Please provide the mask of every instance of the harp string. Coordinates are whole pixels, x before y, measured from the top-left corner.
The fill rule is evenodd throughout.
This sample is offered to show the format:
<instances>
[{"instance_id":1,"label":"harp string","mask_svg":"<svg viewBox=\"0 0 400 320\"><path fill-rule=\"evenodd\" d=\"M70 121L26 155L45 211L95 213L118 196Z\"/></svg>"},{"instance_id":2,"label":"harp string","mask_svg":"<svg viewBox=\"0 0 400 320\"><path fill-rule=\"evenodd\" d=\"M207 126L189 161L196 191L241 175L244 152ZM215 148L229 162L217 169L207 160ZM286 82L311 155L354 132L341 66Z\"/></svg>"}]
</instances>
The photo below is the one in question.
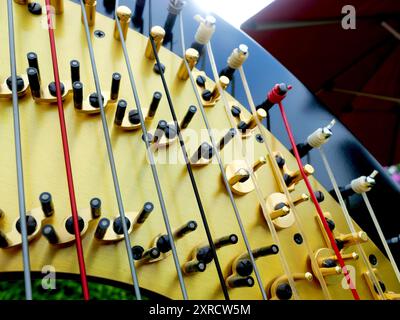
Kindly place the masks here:
<instances>
[{"instance_id":1,"label":"harp string","mask_svg":"<svg viewBox=\"0 0 400 320\"><path fill-rule=\"evenodd\" d=\"M15 150L17 174L18 195L18 199L22 246L25 293L26 300L32 300L31 272L30 268L29 245L27 230L26 215L26 207L25 198L24 179L22 157L19 108L17 88L17 73L16 66L15 43L14 17L13 14L13 5L12 0L8 0L7 3L8 28L9 42L10 66L11 71L12 89L13 118L14 132Z\"/></svg>"}]
</instances>

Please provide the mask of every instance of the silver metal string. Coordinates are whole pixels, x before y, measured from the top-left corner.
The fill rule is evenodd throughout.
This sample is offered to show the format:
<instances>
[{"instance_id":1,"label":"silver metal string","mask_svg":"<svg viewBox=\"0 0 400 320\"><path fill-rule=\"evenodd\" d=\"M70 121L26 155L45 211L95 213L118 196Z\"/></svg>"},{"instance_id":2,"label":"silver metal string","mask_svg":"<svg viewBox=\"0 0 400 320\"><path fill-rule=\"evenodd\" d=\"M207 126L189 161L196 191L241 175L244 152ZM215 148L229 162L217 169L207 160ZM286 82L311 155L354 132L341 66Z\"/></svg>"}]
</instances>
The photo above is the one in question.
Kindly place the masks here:
<instances>
[{"instance_id":1,"label":"silver metal string","mask_svg":"<svg viewBox=\"0 0 400 320\"><path fill-rule=\"evenodd\" d=\"M186 59L183 58L194 92L196 96L197 103L200 109L202 116L204 122L208 132L213 149L216 150L216 158L218 162L225 186L227 191L243 238L248 253L253 266L254 271L262 296L263 300L267 300L267 298L262 281L256 262L252 253L251 246L241 219L241 217L238 209L225 172L224 166L221 159L217 146L215 138L210 126L207 116L202 103L200 95L197 89L195 81ZM184 28L182 14L179 14L180 22L180 33L182 52L183 57L185 56L186 47L185 49Z\"/></svg>"},{"instance_id":2,"label":"silver metal string","mask_svg":"<svg viewBox=\"0 0 400 320\"><path fill-rule=\"evenodd\" d=\"M91 42L89 26L83 0L80 1L81 6L86 36L90 57L93 75L99 104L102 123L109 161L114 185L115 192L119 210L119 214L121 219L129 266L130 268L135 293L137 300L141 300L141 296L137 274L131 249L131 244L125 217L125 212L124 208L119 184L118 177L113 154L111 142L109 134L108 126L104 110L104 106L101 97L102 96L99 78L97 70L93 47Z\"/></svg>"},{"instance_id":3,"label":"silver metal string","mask_svg":"<svg viewBox=\"0 0 400 320\"><path fill-rule=\"evenodd\" d=\"M156 188L163 217L168 237L171 247L173 257L181 289L182 295L184 300L188 300L188 295L186 289L180 264L175 245L167 211L155 163L153 153L152 153L148 135L137 90L130 61L128 52L122 30L119 19L116 13L119 4L119 0L117 0L115 7L115 19L118 30L121 43L129 76L132 91L139 116L144 142L145 140L147 154Z\"/></svg>"},{"instance_id":4,"label":"silver metal string","mask_svg":"<svg viewBox=\"0 0 400 320\"><path fill-rule=\"evenodd\" d=\"M9 45L11 74L12 82L12 91L13 113L15 147L17 173L19 210L21 233L22 243L23 265L24 270L25 292L26 300L32 300L31 274L30 267L29 248L29 244L27 232L25 199L24 182L22 158L19 109L17 87L17 79L16 64L15 49L14 24L12 0L8 0L7 4L8 22Z\"/></svg>"}]
</instances>

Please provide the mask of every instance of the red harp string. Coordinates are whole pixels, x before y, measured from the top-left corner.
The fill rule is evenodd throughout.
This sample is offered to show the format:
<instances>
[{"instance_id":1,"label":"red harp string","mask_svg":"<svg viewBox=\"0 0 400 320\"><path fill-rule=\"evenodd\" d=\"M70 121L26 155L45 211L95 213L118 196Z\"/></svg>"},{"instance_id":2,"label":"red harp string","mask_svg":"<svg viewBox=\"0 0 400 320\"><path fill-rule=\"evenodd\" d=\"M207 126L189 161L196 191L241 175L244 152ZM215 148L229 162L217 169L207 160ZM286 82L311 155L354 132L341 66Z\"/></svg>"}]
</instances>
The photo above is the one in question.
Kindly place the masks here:
<instances>
[{"instance_id":1,"label":"red harp string","mask_svg":"<svg viewBox=\"0 0 400 320\"><path fill-rule=\"evenodd\" d=\"M82 244L78 221L78 216L75 193L73 179L71 162L69 149L67 132L62 98L58 64L56 46L52 21L53 9L50 3L50 0L46 0L47 23L48 27L50 42L51 54L56 92L58 111L64 156L70 203L72 214L77 253L83 296L85 300L90 300L89 292Z\"/></svg>"},{"instance_id":2,"label":"red harp string","mask_svg":"<svg viewBox=\"0 0 400 320\"><path fill-rule=\"evenodd\" d=\"M355 300L360 300L358 293L352 281L348 271L346 267L342 256L339 250L332 232L331 231L321 208L318 202L308 178L304 171L303 166L291 128L284 109L283 105L281 101L277 101L288 136L300 171L303 179L309 192L311 198L314 204L320 219L324 227L325 231L329 238L332 247L338 260L350 289Z\"/></svg>"}]
</instances>

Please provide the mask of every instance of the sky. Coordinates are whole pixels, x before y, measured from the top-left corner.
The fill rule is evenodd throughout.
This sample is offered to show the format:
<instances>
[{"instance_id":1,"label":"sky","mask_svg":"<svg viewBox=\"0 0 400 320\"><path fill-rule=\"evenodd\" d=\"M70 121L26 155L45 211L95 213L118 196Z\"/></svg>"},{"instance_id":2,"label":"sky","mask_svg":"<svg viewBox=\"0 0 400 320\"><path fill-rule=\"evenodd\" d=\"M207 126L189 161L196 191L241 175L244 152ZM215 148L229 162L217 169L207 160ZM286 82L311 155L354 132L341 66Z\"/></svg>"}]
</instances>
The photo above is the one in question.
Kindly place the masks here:
<instances>
[{"instance_id":1,"label":"sky","mask_svg":"<svg viewBox=\"0 0 400 320\"><path fill-rule=\"evenodd\" d=\"M239 0L194 0L203 10L216 13L222 18L231 24L238 28L244 22L249 18L254 15L269 4L275 0L245 0L247 1Z\"/></svg>"}]
</instances>

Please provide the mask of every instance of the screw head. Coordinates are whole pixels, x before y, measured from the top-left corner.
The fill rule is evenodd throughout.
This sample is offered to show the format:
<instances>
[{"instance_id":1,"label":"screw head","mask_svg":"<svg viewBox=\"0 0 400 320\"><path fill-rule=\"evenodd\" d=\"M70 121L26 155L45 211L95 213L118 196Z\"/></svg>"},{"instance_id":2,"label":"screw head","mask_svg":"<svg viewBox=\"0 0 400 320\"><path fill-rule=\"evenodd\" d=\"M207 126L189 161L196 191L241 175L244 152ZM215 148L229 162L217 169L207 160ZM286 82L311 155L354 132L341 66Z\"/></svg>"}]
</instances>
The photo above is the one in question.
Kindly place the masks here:
<instances>
[{"instance_id":1,"label":"screw head","mask_svg":"<svg viewBox=\"0 0 400 320\"><path fill-rule=\"evenodd\" d=\"M94 34L96 38L101 38L105 37L105 32L104 32L101 30L96 30L95 29Z\"/></svg>"}]
</instances>

